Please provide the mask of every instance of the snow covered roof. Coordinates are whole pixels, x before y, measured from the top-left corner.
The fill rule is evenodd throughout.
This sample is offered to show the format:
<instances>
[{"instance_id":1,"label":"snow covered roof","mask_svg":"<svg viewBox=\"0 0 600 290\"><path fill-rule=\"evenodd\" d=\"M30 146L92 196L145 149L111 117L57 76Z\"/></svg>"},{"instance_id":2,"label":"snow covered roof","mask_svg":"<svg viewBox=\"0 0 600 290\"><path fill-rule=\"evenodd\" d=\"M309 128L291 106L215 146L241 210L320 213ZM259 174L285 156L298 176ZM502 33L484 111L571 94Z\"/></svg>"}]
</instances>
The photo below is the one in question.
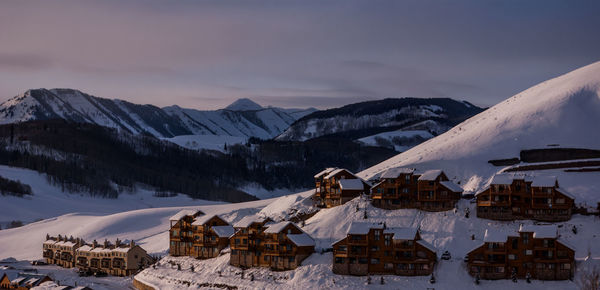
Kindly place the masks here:
<instances>
[{"instance_id":1,"label":"snow covered roof","mask_svg":"<svg viewBox=\"0 0 600 290\"><path fill-rule=\"evenodd\" d=\"M363 235L368 234L369 230L372 229L383 229L383 225L379 223L361 222L352 222L347 233L347 234L356 235Z\"/></svg>"},{"instance_id":2,"label":"snow covered roof","mask_svg":"<svg viewBox=\"0 0 600 290\"><path fill-rule=\"evenodd\" d=\"M555 188L555 190L564 195L572 199L575 199L575 196L569 192L562 188Z\"/></svg>"},{"instance_id":3,"label":"snow covered roof","mask_svg":"<svg viewBox=\"0 0 600 290\"><path fill-rule=\"evenodd\" d=\"M203 213L199 210L195 210L185 209L187 210L182 210L180 211L176 214L169 218L171 219L168 220L173 221L178 221L185 216L193 216L198 214L199 213Z\"/></svg>"},{"instance_id":4,"label":"snow covered roof","mask_svg":"<svg viewBox=\"0 0 600 290\"><path fill-rule=\"evenodd\" d=\"M80 252L85 251L91 251L93 248L91 246L87 245L84 245L80 247L76 250Z\"/></svg>"},{"instance_id":5,"label":"snow covered roof","mask_svg":"<svg viewBox=\"0 0 600 290\"><path fill-rule=\"evenodd\" d=\"M417 228L386 228L384 231L385 234L393 234L393 239L396 240L414 240L416 236L417 232Z\"/></svg>"},{"instance_id":6,"label":"snow covered roof","mask_svg":"<svg viewBox=\"0 0 600 290\"><path fill-rule=\"evenodd\" d=\"M475 193L475 196L477 196L481 194L490 188L489 184L488 186L486 186L482 189Z\"/></svg>"},{"instance_id":7,"label":"snow covered roof","mask_svg":"<svg viewBox=\"0 0 600 290\"><path fill-rule=\"evenodd\" d=\"M315 175L314 174L314 178L319 178L325 175L330 173L331 172L337 168L331 167L329 168L327 168L320 172Z\"/></svg>"},{"instance_id":8,"label":"snow covered roof","mask_svg":"<svg viewBox=\"0 0 600 290\"><path fill-rule=\"evenodd\" d=\"M514 232L510 231L506 231L495 229L492 230L487 228L484 237L484 242L502 243L507 242L509 236L519 236Z\"/></svg>"},{"instance_id":9,"label":"snow covered roof","mask_svg":"<svg viewBox=\"0 0 600 290\"><path fill-rule=\"evenodd\" d=\"M362 180L360 179L340 179L339 182L340 188L343 190L363 190L364 188L364 184Z\"/></svg>"},{"instance_id":10,"label":"snow covered roof","mask_svg":"<svg viewBox=\"0 0 600 290\"><path fill-rule=\"evenodd\" d=\"M432 181L436 179L442 174L442 170L437 169L435 170L428 170L423 173L418 179L418 180L423 181Z\"/></svg>"},{"instance_id":11,"label":"snow covered roof","mask_svg":"<svg viewBox=\"0 0 600 290\"><path fill-rule=\"evenodd\" d=\"M269 225L267 229L264 230L265 233L278 233L282 231L288 224L294 224L288 221L282 221L284 222L275 223L271 225Z\"/></svg>"},{"instance_id":12,"label":"snow covered roof","mask_svg":"<svg viewBox=\"0 0 600 290\"><path fill-rule=\"evenodd\" d=\"M535 176L531 185L531 186L538 187L554 187L556 183L556 179L557 180L555 176Z\"/></svg>"},{"instance_id":13,"label":"snow covered roof","mask_svg":"<svg viewBox=\"0 0 600 290\"><path fill-rule=\"evenodd\" d=\"M560 238L556 241L568 248L574 251L576 251L576 248L565 240Z\"/></svg>"},{"instance_id":14,"label":"snow covered roof","mask_svg":"<svg viewBox=\"0 0 600 290\"><path fill-rule=\"evenodd\" d=\"M441 181L440 184L442 185L453 192L463 192L463 188L451 181Z\"/></svg>"},{"instance_id":15,"label":"snow covered roof","mask_svg":"<svg viewBox=\"0 0 600 290\"><path fill-rule=\"evenodd\" d=\"M430 250L435 253L437 253L437 249L431 244L427 242L424 240L418 240L417 243L418 244Z\"/></svg>"},{"instance_id":16,"label":"snow covered roof","mask_svg":"<svg viewBox=\"0 0 600 290\"><path fill-rule=\"evenodd\" d=\"M192 225L196 226L200 226L205 224L210 220L215 217L219 218L219 219L223 220L220 216L216 215L205 215L195 219L192 223Z\"/></svg>"},{"instance_id":17,"label":"snow covered roof","mask_svg":"<svg viewBox=\"0 0 600 290\"><path fill-rule=\"evenodd\" d=\"M49 245L57 243L57 241L55 240L47 240L42 243L48 245Z\"/></svg>"},{"instance_id":18,"label":"snow covered roof","mask_svg":"<svg viewBox=\"0 0 600 290\"><path fill-rule=\"evenodd\" d=\"M233 227L231 225L228 225L224 226L213 226L212 228L215 233L220 237L223 238L227 238L231 237L234 233L235 232Z\"/></svg>"},{"instance_id":19,"label":"snow covered roof","mask_svg":"<svg viewBox=\"0 0 600 290\"><path fill-rule=\"evenodd\" d=\"M234 227L239 228L245 228L249 226L253 223L263 223L267 218L256 215L250 215L244 217L233 225Z\"/></svg>"},{"instance_id":20,"label":"snow covered roof","mask_svg":"<svg viewBox=\"0 0 600 290\"><path fill-rule=\"evenodd\" d=\"M315 245L315 241L308 234L303 232L304 233L298 234L289 234L287 235L288 239L292 242L297 246L301 247L304 246L313 246Z\"/></svg>"},{"instance_id":21,"label":"snow covered roof","mask_svg":"<svg viewBox=\"0 0 600 290\"><path fill-rule=\"evenodd\" d=\"M395 168L391 168L385 171L381 174L380 178L389 178L393 179L397 178L402 174L412 174L415 170L414 168L396 167Z\"/></svg>"},{"instance_id":22,"label":"snow covered roof","mask_svg":"<svg viewBox=\"0 0 600 290\"><path fill-rule=\"evenodd\" d=\"M73 247L75 244L74 242L68 241L59 241L55 243L56 245L61 246Z\"/></svg>"},{"instance_id":23,"label":"snow covered roof","mask_svg":"<svg viewBox=\"0 0 600 290\"><path fill-rule=\"evenodd\" d=\"M356 177L352 172L346 169L342 168L336 168L336 169L329 173L324 177L324 179L328 179L343 171L347 171L349 173L353 176Z\"/></svg>"},{"instance_id":24,"label":"snow covered roof","mask_svg":"<svg viewBox=\"0 0 600 290\"><path fill-rule=\"evenodd\" d=\"M558 236L558 227L555 225L521 225L519 231L520 232L532 232L534 238L557 238Z\"/></svg>"},{"instance_id":25,"label":"snow covered roof","mask_svg":"<svg viewBox=\"0 0 600 290\"><path fill-rule=\"evenodd\" d=\"M109 248L97 247L93 249L92 248L91 252L100 253L105 253L113 251Z\"/></svg>"}]
</instances>

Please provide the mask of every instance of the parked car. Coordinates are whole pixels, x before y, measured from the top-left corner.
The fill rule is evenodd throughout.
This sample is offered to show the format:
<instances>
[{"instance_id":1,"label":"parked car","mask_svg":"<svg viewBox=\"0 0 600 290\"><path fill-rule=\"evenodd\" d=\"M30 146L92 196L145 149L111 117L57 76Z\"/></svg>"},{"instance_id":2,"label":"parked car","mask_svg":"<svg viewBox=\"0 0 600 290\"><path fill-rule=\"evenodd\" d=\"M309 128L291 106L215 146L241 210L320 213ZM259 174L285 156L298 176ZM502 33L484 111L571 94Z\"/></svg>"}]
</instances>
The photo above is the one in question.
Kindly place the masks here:
<instances>
[{"instance_id":1,"label":"parked car","mask_svg":"<svg viewBox=\"0 0 600 290\"><path fill-rule=\"evenodd\" d=\"M44 265L49 265L43 260L35 260L30 262L32 263L30 264L39 266Z\"/></svg>"},{"instance_id":2,"label":"parked car","mask_svg":"<svg viewBox=\"0 0 600 290\"><path fill-rule=\"evenodd\" d=\"M468 264L469 260L468 256L465 256L463 260L466 264L467 262Z\"/></svg>"},{"instance_id":3,"label":"parked car","mask_svg":"<svg viewBox=\"0 0 600 290\"><path fill-rule=\"evenodd\" d=\"M96 277L104 277L108 276L107 273L103 272L95 272L94 275Z\"/></svg>"},{"instance_id":4,"label":"parked car","mask_svg":"<svg viewBox=\"0 0 600 290\"><path fill-rule=\"evenodd\" d=\"M451 254L447 251L446 251L441 255L441 259L444 260L450 260L451 258Z\"/></svg>"}]
</instances>

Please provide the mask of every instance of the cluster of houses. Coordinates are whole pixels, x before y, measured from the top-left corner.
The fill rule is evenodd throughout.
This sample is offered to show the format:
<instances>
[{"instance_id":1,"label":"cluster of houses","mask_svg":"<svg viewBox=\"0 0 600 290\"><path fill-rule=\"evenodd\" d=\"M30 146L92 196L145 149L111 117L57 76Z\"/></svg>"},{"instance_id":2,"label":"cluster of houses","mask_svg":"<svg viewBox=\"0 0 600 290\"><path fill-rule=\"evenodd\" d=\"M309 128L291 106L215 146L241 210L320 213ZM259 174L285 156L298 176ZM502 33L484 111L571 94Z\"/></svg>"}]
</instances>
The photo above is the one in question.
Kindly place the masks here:
<instances>
[{"instance_id":1,"label":"cluster of houses","mask_svg":"<svg viewBox=\"0 0 600 290\"><path fill-rule=\"evenodd\" d=\"M43 257L48 264L55 264L67 268L78 267L81 273L106 274L120 276L127 276L133 274L146 267L153 262L153 258L149 256L145 250L132 241L124 243L118 239L113 244L106 240L101 245L95 240L90 244L85 243L83 239L63 236L62 235L54 236L47 235L46 239L43 243Z\"/></svg>"},{"instance_id":2,"label":"cluster of houses","mask_svg":"<svg viewBox=\"0 0 600 290\"><path fill-rule=\"evenodd\" d=\"M170 242L169 253L173 256L190 256L201 259L213 258L218 256L224 248L230 246L230 264L241 268L260 267L268 267L274 270L287 270L297 268L303 260L314 252L315 242L310 236L292 222L273 223L271 219L254 216L247 216L236 223L231 225L218 215L209 216L197 210L183 210L170 218L171 225L170 232Z\"/></svg>"},{"instance_id":3,"label":"cluster of houses","mask_svg":"<svg viewBox=\"0 0 600 290\"><path fill-rule=\"evenodd\" d=\"M54 281L48 276L43 274L31 273L2 273L2 276L0 276L0 289L30 289L34 287L40 286L41 284L50 281Z\"/></svg>"},{"instance_id":4,"label":"cluster of houses","mask_svg":"<svg viewBox=\"0 0 600 290\"><path fill-rule=\"evenodd\" d=\"M373 206L384 209L399 209L410 208L428 211L445 211L455 208L456 204L463 196L463 189L451 181L442 170L419 171L412 168L389 168L370 181L363 180L348 170L339 168L328 168L315 175L315 200L317 205L328 208L340 205L362 194L369 195ZM470 275L484 279L529 278L548 280L572 279L574 272L574 248L559 239L556 225L540 226L523 226L512 234L490 229L486 230L482 244L468 253L466 259ZM346 237L333 244L333 272L338 274L365 275L371 274L430 275L437 258L435 247L420 239L418 229L388 228L384 224L352 223ZM493 177L488 186L475 194L477 217L494 220L511 220L528 219L546 222L568 221L571 217L574 205L574 196L559 186L556 177L502 173Z\"/></svg>"},{"instance_id":5,"label":"cluster of houses","mask_svg":"<svg viewBox=\"0 0 600 290\"><path fill-rule=\"evenodd\" d=\"M275 270L295 269L306 258L314 252L315 242L310 236L294 223L286 221L276 223L270 219L254 215L245 217L232 225L217 215L206 215L198 210L183 210L171 218L169 253L174 256L190 256L202 259L214 258L220 255L225 248L230 247L230 264L241 268L266 267ZM373 180L365 181L346 169L328 168L314 176L316 188L314 198L318 206L330 208L341 205L361 195L368 195L373 206L390 210L408 208L430 211L445 211L455 208L457 203L463 196L463 189L450 180L442 170L419 171L411 168L392 168L383 172ZM531 278L545 280L559 280L572 278L574 273L574 248L561 239L556 225L530 225L520 227L518 231L508 232L492 229L486 230L483 242L465 256L469 273L478 279ZM438 256L436 248L421 238L419 228L407 228L387 227L385 223L352 222L345 236L331 245L333 254L332 271L337 274L352 275L389 274L408 276L432 275ZM570 220L574 203L574 197L560 187L555 177L535 177L513 174L499 174L493 178L488 187L474 195L477 205L477 217L499 220L529 219L546 222Z\"/></svg>"}]
</instances>

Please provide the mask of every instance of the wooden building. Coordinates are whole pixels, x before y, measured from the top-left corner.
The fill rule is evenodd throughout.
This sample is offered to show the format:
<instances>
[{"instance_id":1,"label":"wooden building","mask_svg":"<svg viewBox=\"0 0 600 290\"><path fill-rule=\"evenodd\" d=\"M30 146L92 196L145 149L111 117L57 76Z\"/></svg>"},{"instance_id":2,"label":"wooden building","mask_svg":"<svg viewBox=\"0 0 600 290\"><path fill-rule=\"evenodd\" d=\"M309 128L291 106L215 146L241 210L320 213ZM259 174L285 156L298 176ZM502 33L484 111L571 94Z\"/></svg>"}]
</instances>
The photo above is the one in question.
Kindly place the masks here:
<instances>
[{"instance_id":1,"label":"wooden building","mask_svg":"<svg viewBox=\"0 0 600 290\"><path fill-rule=\"evenodd\" d=\"M436 250L433 246L421 239L417 228L388 228L383 224L378 224L362 222L353 222L344 238L333 244L333 272L337 274L348 275L389 274L407 276L430 275L433 271L437 258Z\"/></svg>"},{"instance_id":2,"label":"wooden building","mask_svg":"<svg viewBox=\"0 0 600 290\"><path fill-rule=\"evenodd\" d=\"M364 181L348 170L339 168L328 168L314 176L315 180L315 198L319 206L326 207L333 207L341 205L364 193L369 193L370 186Z\"/></svg>"},{"instance_id":3,"label":"wooden building","mask_svg":"<svg viewBox=\"0 0 600 290\"><path fill-rule=\"evenodd\" d=\"M206 216L198 217L192 222L193 246L190 256L203 259L212 258L219 256L221 250L229 246L229 239L234 233L234 228L227 222L217 215L210 216Z\"/></svg>"},{"instance_id":4,"label":"wooden building","mask_svg":"<svg viewBox=\"0 0 600 290\"><path fill-rule=\"evenodd\" d=\"M574 273L574 248L559 239L557 225L538 226L534 225L521 226L518 232L506 232L488 229L485 233L483 243L467 254L469 274L485 279L507 279L512 277L523 278L529 276L534 279L547 280L563 280L572 278Z\"/></svg>"},{"instance_id":5,"label":"wooden building","mask_svg":"<svg viewBox=\"0 0 600 290\"><path fill-rule=\"evenodd\" d=\"M565 190L559 187L557 178L549 176L538 176L534 177L522 175L504 173L494 176L491 181L489 186L476 194L477 204L477 216L481 218L501 220L532 219L542 221L565 221L571 218L574 205L574 197Z\"/></svg>"},{"instance_id":6,"label":"wooden building","mask_svg":"<svg viewBox=\"0 0 600 290\"><path fill-rule=\"evenodd\" d=\"M117 239L115 245L105 240L101 246L95 241L91 244L87 244L80 238L74 239L72 238L66 239L59 235L58 237L51 237L47 235L46 240L43 244L43 255L47 263L59 265L66 268L76 267L83 271L95 273L99 272L117 276L128 276L147 266L153 262L153 258L148 255L144 249L137 245L132 240L128 243L123 243Z\"/></svg>"},{"instance_id":7,"label":"wooden building","mask_svg":"<svg viewBox=\"0 0 600 290\"><path fill-rule=\"evenodd\" d=\"M371 188L371 192L372 204L377 207L387 209L391 209L414 208L429 211L440 211L449 210L455 207L456 203L461 197L463 191L461 187L450 181L442 170L430 170L423 172L419 172L412 168L403 168L399 167L389 169L383 172L379 178L379 182Z\"/></svg>"},{"instance_id":8,"label":"wooden building","mask_svg":"<svg viewBox=\"0 0 600 290\"><path fill-rule=\"evenodd\" d=\"M311 255L314 251L315 242L308 234L291 222L269 223L267 225L267 220L255 217L252 217L239 224L234 225L237 230L230 240L231 247L230 264L236 266L244 268L255 267L268 267L274 270L288 270L297 268L305 258Z\"/></svg>"},{"instance_id":9,"label":"wooden building","mask_svg":"<svg viewBox=\"0 0 600 290\"><path fill-rule=\"evenodd\" d=\"M24 290L33 288L39 286L43 283L50 281L53 281L49 276L44 274L30 273L26 273L4 272L0 271L0 289L9 289Z\"/></svg>"},{"instance_id":10,"label":"wooden building","mask_svg":"<svg viewBox=\"0 0 600 290\"><path fill-rule=\"evenodd\" d=\"M169 243L169 254L173 256L190 256L192 251L193 243L192 223L196 217L203 215L205 214L199 210L182 210L170 218Z\"/></svg>"}]
</instances>

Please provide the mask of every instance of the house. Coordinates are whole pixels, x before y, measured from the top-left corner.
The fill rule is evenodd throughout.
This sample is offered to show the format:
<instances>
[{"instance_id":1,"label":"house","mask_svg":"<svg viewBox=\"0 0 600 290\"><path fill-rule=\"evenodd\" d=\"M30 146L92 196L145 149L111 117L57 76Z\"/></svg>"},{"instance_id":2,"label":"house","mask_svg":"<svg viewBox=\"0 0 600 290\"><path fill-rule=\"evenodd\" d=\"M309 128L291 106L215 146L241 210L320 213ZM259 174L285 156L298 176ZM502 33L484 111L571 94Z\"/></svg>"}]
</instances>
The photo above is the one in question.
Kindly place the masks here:
<instances>
[{"instance_id":1,"label":"house","mask_svg":"<svg viewBox=\"0 0 600 290\"><path fill-rule=\"evenodd\" d=\"M243 221L248 227L242 228L240 224L233 225L240 229L231 237L230 241L231 247L230 264L236 266L244 268L253 267L268 267L274 270L288 270L297 268L305 258L309 256L314 252L315 242L310 236L292 222L268 223L261 219L253 221L249 220Z\"/></svg>"},{"instance_id":2,"label":"house","mask_svg":"<svg viewBox=\"0 0 600 290\"><path fill-rule=\"evenodd\" d=\"M372 204L377 207L387 209L391 209L414 208L429 211L442 211L454 208L463 191L461 187L450 181L442 170L429 170L424 172L420 172L413 168L407 168L397 167L386 170L380 175L379 180L371 189L371 194Z\"/></svg>"},{"instance_id":3,"label":"house","mask_svg":"<svg viewBox=\"0 0 600 290\"><path fill-rule=\"evenodd\" d=\"M315 175L315 198L320 206L325 207L334 207L345 203L364 193L368 193L370 186L363 180L353 174L353 173L346 169L338 168L328 168Z\"/></svg>"},{"instance_id":4,"label":"house","mask_svg":"<svg viewBox=\"0 0 600 290\"><path fill-rule=\"evenodd\" d=\"M190 256L203 259L212 258L219 256L221 250L229 246L229 239L234 233L234 228L227 222L218 215L214 215L210 216L206 216L198 217L191 223L193 236L193 247L191 250Z\"/></svg>"},{"instance_id":5,"label":"house","mask_svg":"<svg viewBox=\"0 0 600 290\"><path fill-rule=\"evenodd\" d=\"M392 274L406 276L430 275L437 260L436 250L433 246L421 239L417 228L389 228L384 224L361 222L353 222L350 226L345 237L333 244L333 273L347 275Z\"/></svg>"},{"instance_id":6,"label":"house","mask_svg":"<svg viewBox=\"0 0 600 290\"><path fill-rule=\"evenodd\" d=\"M43 249L43 256L48 264L55 264L66 268L70 268L75 266L75 253L76 249L83 245L84 241L78 238L76 240L72 236L68 238L59 234L57 237L51 237L48 235L46 235L46 241L44 241L42 245Z\"/></svg>"},{"instance_id":7,"label":"house","mask_svg":"<svg viewBox=\"0 0 600 290\"><path fill-rule=\"evenodd\" d=\"M538 176L534 177L525 175L502 173L494 176L487 187L476 194L477 206L477 217L496 220L506 220L529 219L544 221L565 221L571 218L574 205L574 196L559 186L556 177L550 176Z\"/></svg>"},{"instance_id":8,"label":"house","mask_svg":"<svg viewBox=\"0 0 600 290\"><path fill-rule=\"evenodd\" d=\"M147 266L153 262L153 258L148 255L144 249L137 245L132 240L128 243L122 243L118 238L113 245L107 240L101 245L94 240L92 244L87 244L80 238L75 239L71 238L67 239L61 236L53 237L47 235L46 240L43 244L43 254L46 260L50 264L55 264L67 268L76 267L83 271L95 273L99 272L117 276L128 276Z\"/></svg>"},{"instance_id":9,"label":"house","mask_svg":"<svg viewBox=\"0 0 600 290\"><path fill-rule=\"evenodd\" d=\"M191 255L193 242L192 223L196 217L203 215L205 214L199 210L190 210L186 209L180 211L169 219L170 220L169 241L170 239L169 248L169 254L173 256L187 256Z\"/></svg>"},{"instance_id":10,"label":"house","mask_svg":"<svg viewBox=\"0 0 600 290\"><path fill-rule=\"evenodd\" d=\"M2 273L0 271L0 289L17 289L21 290L28 289L38 286L41 284L53 280L48 276L43 274L31 273L10 273L6 272Z\"/></svg>"},{"instance_id":11,"label":"house","mask_svg":"<svg viewBox=\"0 0 600 290\"><path fill-rule=\"evenodd\" d=\"M559 238L557 225L521 225L518 232L506 232L498 230L486 229L483 242L467 254L468 270L471 275L486 279L507 279L513 277L522 278L529 277L542 280L563 280L572 278L574 273L574 248Z\"/></svg>"}]
</instances>

